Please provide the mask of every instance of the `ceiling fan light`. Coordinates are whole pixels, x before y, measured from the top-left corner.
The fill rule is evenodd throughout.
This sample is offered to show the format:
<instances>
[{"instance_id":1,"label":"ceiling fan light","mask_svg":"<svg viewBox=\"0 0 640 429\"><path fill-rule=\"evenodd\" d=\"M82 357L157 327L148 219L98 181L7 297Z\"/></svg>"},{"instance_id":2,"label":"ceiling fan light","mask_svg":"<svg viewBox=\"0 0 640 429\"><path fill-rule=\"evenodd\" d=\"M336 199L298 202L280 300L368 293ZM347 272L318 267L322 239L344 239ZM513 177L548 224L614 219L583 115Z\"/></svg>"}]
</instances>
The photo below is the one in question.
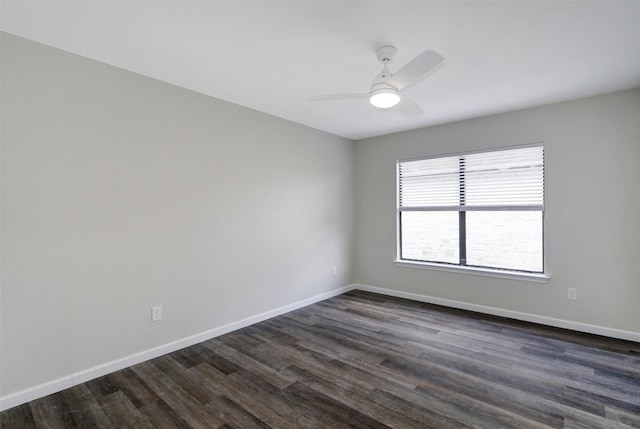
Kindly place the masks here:
<instances>
[{"instance_id":1,"label":"ceiling fan light","mask_svg":"<svg viewBox=\"0 0 640 429\"><path fill-rule=\"evenodd\" d=\"M370 99L370 103L374 106L378 108L390 108L398 104L400 100L400 95L399 97L398 91L392 88L381 88L383 89L374 90L371 94Z\"/></svg>"}]
</instances>

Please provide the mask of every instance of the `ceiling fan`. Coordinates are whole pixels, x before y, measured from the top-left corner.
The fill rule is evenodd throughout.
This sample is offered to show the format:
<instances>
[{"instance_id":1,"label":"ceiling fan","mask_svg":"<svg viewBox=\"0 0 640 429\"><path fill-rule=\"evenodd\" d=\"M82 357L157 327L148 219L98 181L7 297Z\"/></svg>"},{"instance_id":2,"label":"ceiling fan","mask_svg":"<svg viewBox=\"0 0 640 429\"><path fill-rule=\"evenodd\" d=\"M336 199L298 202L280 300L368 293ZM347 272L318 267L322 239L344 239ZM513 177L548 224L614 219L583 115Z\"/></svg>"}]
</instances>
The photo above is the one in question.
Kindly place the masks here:
<instances>
[{"instance_id":1,"label":"ceiling fan","mask_svg":"<svg viewBox=\"0 0 640 429\"><path fill-rule=\"evenodd\" d=\"M407 63L394 74L391 73L388 67L397 51L395 47L387 45L376 48L376 55L383 68L381 72L375 77L368 92L359 91L309 97L309 101L321 101L325 100L368 97L372 106L379 109L387 109L395 106L406 115L414 117L422 115L424 111L417 103L400 92L416 83L443 63L444 57L431 50L426 50Z\"/></svg>"}]
</instances>

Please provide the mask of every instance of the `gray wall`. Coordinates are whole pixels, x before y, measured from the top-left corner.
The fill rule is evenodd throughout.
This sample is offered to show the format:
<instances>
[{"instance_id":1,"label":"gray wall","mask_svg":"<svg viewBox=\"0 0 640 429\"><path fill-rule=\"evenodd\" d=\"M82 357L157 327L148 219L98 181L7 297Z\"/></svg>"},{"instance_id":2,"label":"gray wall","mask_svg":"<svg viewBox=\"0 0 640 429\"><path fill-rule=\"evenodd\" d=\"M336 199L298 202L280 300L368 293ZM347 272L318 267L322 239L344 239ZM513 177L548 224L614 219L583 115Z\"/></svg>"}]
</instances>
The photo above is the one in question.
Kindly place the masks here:
<instances>
[{"instance_id":1,"label":"gray wall","mask_svg":"<svg viewBox=\"0 0 640 429\"><path fill-rule=\"evenodd\" d=\"M353 142L22 39L2 34L2 182L1 396L8 394L345 286L352 282L353 226ZM150 307L162 304L165 318L159 323L150 323Z\"/></svg>"},{"instance_id":2,"label":"gray wall","mask_svg":"<svg viewBox=\"0 0 640 429\"><path fill-rule=\"evenodd\" d=\"M586 99L498 115L358 141L356 147L356 281L361 284L408 293L566 320L575 322L640 333L640 167L640 90L633 90ZM396 255L395 171L397 159L444 154L543 141L545 148L546 260L551 279L546 284L396 266L393 261ZM578 301L567 301L568 287L578 288Z\"/></svg>"}]
</instances>

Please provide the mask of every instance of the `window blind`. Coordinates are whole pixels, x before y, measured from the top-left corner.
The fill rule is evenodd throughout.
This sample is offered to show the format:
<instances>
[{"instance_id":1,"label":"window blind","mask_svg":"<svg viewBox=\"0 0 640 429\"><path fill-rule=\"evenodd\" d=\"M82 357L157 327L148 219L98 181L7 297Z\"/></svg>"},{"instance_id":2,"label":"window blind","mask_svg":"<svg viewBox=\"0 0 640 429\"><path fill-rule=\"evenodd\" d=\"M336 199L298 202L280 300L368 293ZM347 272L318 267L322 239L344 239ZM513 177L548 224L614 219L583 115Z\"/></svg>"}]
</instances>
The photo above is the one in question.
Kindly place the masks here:
<instances>
[{"instance_id":1,"label":"window blind","mask_svg":"<svg viewBox=\"0 0 640 429\"><path fill-rule=\"evenodd\" d=\"M488 152L461 154L445 157L417 160L403 161L398 163L398 176L399 184L398 203L400 211L419 211L442 210L452 211L493 210L544 210L544 151L542 146L532 146Z\"/></svg>"}]
</instances>

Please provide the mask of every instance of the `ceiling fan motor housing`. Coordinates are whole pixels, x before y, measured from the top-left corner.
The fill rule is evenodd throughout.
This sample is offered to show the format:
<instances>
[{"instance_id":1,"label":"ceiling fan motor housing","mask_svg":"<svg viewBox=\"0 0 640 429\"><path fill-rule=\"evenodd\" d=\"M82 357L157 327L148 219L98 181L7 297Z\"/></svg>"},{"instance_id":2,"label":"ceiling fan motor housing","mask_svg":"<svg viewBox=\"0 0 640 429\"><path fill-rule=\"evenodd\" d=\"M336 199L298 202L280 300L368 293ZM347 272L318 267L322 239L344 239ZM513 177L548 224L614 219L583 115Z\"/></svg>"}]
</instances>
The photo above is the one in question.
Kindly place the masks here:
<instances>
[{"instance_id":1,"label":"ceiling fan motor housing","mask_svg":"<svg viewBox=\"0 0 640 429\"><path fill-rule=\"evenodd\" d=\"M388 46L382 46L376 49L376 54L379 62L383 63L383 64L391 62L397 50L394 46L386 45Z\"/></svg>"},{"instance_id":2,"label":"ceiling fan motor housing","mask_svg":"<svg viewBox=\"0 0 640 429\"><path fill-rule=\"evenodd\" d=\"M372 94L377 91L384 89L387 89L397 93L397 89L386 82L393 76L389 69L388 65L392 60L397 50L395 47L389 45L377 48L376 53L378 59L381 64L383 64L383 69L372 81L370 92Z\"/></svg>"},{"instance_id":3,"label":"ceiling fan motor housing","mask_svg":"<svg viewBox=\"0 0 640 429\"><path fill-rule=\"evenodd\" d=\"M382 71L377 75L374 78L371 85L371 90L372 90L376 87L380 86L385 85L390 87L392 85L390 85L386 82L391 78L392 74L386 65L385 65Z\"/></svg>"}]
</instances>

